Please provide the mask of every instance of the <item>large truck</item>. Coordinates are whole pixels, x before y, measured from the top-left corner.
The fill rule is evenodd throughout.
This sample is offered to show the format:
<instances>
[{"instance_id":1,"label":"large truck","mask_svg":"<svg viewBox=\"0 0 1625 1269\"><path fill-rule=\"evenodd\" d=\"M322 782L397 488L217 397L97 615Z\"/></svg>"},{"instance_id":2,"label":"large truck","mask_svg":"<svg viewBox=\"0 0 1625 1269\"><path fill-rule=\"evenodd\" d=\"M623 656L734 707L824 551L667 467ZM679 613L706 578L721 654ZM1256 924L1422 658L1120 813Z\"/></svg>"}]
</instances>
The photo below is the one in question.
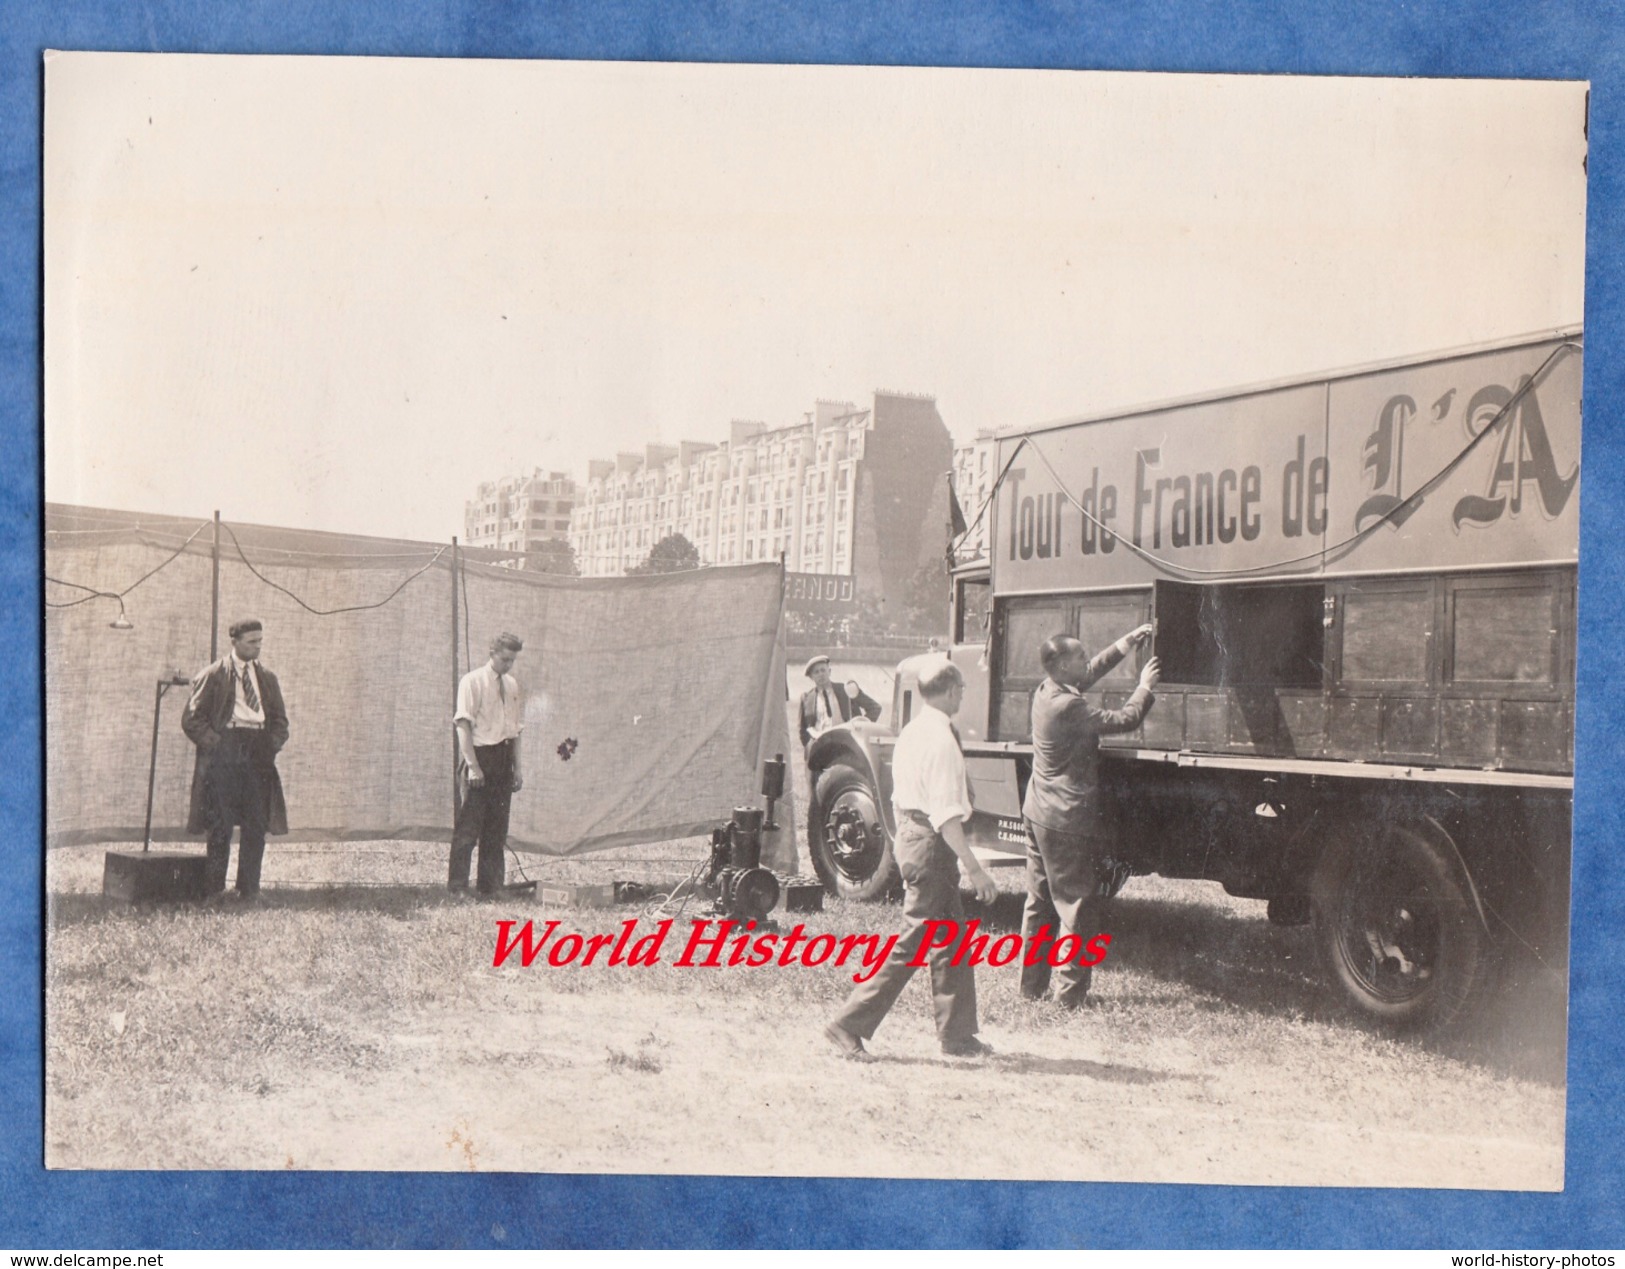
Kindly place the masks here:
<instances>
[{"instance_id":1,"label":"large truck","mask_svg":"<svg viewBox=\"0 0 1625 1269\"><path fill-rule=\"evenodd\" d=\"M1213 880L1231 894L1263 900L1274 923L1311 924L1330 979L1362 1013L1399 1028L1449 1025L1485 994L1507 949L1561 973L1566 965L1573 764L1581 333L1564 332L999 434L985 558L952 569L951 644L900 664L888 727L859 721L817 737L810 749L809 853L828 890L855 899L878 899L896 889L889 764L896 733L918 707L917 676L932 657L949 656L968 681L959 720L975 808L967 836L983 857L1025 853L1021 803L1031 765L1030 705L1045 639L1066 632L1095 651L1144 621L1156 628L1151 645L1110 672L1088 693L1110 708L1126 699L1146 654L1161 658L1162 682L1139 730L1103 740L1102 785L1118 824L1108 889L1134 873Z\"/></svg>"}]
</instances>

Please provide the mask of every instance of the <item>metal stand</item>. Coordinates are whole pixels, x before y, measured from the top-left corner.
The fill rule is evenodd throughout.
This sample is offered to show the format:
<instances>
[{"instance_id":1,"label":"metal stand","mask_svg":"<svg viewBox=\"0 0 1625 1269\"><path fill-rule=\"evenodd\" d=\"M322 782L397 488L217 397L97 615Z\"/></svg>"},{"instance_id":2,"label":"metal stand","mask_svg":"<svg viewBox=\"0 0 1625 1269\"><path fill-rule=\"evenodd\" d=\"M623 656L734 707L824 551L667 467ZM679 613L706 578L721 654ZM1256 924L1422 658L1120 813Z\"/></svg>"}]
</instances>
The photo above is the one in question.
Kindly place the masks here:
<instances>
[{"instance_id":1,"label":"metal stand","mask_svg":"<svg viewBox=\"0 0 1625 1269\"><path fill-rule=\"evenodd\" d=\"M156 764L160 731L161 704L164 695L170 686L189 686L190 678L176 672L156 681L155 704L145 821L143 853L150 851L154 803Z\"/></svg>"}]
</instances>

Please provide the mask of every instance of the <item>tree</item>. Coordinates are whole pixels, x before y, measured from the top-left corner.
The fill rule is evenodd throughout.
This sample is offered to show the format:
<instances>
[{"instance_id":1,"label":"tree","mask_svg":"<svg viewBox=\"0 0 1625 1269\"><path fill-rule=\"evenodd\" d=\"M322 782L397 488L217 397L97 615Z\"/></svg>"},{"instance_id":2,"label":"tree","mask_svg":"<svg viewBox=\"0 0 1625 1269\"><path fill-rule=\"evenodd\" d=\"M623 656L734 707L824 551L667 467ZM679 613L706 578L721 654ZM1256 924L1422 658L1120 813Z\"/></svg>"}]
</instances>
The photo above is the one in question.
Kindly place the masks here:
<instances>
[{"instance_id":1,"label":"tree","mask_svg":"<svg viewBox=\"0 0 1625 1269\"><path fill-rule=\"evenodd\" d=\"M918 634L941 634L947 630L950 586L948 572L945 559L934 559L921 565L910 578L904 589L903 600L905 613L902 625L904 632Z\"/></svg>"},{"instance_id":2,"label":"tree","mask_svg":"<svg viewBox=\"0 0 1625 1269\"><path fill-rule=\"evenodd\" d=\"M572 544L566 539L549 538L537 542L527 552L521 564L524 570L564 576L579 576L579 567Z\"/></svg>"},{"instance_id":3,"label":"tree","mask_svg":"<svg viewBox=\"0 0 1625 1269\"><path fill-rule=\"evenodd\" d=\"M854 605L848 608L831 608L818 611L791 609L787 612L787 628L793 645L798 647L839 648L861 645L867 640L884 636L889 633L879 598L871 593L862 592Z\"/></svg>"},{"instance_id":4,"label":"tree","mask_svg":"<svg viewBox=\"0 0 1625 1269\"><path fill-rule=\"evenodd\" d=\"M692 571L701 567L702 562L697 548L683 534L671 534L655 543L645 561L626 570L628 576Z\"/></svg>"}]
</instances>

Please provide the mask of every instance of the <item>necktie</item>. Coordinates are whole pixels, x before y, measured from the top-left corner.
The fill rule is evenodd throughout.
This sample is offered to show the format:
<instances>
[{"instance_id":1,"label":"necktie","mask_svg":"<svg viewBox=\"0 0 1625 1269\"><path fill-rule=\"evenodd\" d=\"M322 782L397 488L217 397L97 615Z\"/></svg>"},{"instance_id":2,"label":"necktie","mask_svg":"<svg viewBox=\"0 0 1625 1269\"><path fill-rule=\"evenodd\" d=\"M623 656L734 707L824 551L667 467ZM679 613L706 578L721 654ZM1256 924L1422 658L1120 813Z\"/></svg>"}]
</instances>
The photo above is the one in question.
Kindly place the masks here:
<instances>
[{"instance_id":1,"label":"necktie","mask_svg":"<svg viewBox=\"0 0 1625 1269\"><path fill-rule=\"evenodd\" d=\"M839 721L832 695L830 689L825 688L822 692L826 716L831 722Z\"/></svg>"},{"instance_id":2,"label":"necktie","mask_svg":"<svg viewBox=\"0 0 1625 1269\"><path fill-rule=\"evenodd\" d=\"M260 709L260 705L249 664L245 663L241 671L242 691L242 699L247 709L257 713Z\"/></svg>"},{"instance_id":3,"label":"necktie","mask_svg":"<svg viewBox=\"0 0 1625 1269\"><path fill-rule=\"evenodd\" d=\"M959 731L956 725L950 722L950 731L957 747L963 752L963 746Z\"/></svg>"}]
</instances>

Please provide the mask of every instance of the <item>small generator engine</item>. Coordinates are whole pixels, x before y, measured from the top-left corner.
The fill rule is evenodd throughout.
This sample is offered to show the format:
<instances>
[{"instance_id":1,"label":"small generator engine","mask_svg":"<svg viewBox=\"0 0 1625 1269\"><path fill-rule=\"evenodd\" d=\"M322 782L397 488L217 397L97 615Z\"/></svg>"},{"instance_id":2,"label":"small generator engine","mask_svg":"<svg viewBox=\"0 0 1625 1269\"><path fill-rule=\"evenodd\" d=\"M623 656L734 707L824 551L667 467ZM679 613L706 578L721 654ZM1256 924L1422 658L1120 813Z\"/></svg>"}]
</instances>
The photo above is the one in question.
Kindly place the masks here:
<instances>
[{"instance_id":1,"label":"small generator engine","mask_svg":"<svg viewBox=\"0 0 1625 1269\"><path fill-rule=\"evenodd\" d=\"M732 920L766 922L768 913L776 906L781 892L778 878L761 864L762 833L779 827L772 819L774 803L783 797L785 770L782 754L764 765L762 792L767 802L767 810L749 807L736 807L729 822L714 829L711 836L711 853L700 884L713 900L716 913Z\"/></svg>"},{"instance_id":2,"label":"small generator engine","mask_svg":"<svg viewBox=\"0 0 1625 1269\"><path fill-rule=\"evenodd\" d=\"M734 809L732 821L713 830L711 838L711 854L702 878L702 886L713 899L717 913L733 920L763 922L778 900L780 892L779 882L772 872L760 865L761 836L764 813L761 809L742 807Z\"/></svg>"}]
</instances>

